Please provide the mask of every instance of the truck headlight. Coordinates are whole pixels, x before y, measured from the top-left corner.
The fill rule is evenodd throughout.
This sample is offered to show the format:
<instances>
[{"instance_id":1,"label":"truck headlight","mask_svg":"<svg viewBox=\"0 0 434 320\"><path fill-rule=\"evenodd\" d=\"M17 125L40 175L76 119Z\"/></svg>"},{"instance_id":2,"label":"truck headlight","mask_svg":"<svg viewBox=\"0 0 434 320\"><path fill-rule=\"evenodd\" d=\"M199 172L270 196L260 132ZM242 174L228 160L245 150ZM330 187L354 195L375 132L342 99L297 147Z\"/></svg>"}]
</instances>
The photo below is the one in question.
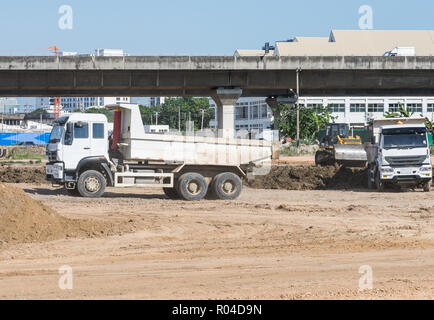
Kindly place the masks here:
<instances>
[{"instance_id":1,"label":"truck headlight","mask_svg":"<svg viewBox=\"0 0 434 320\"><path fill-rule=\"evenodd\" d=\"M389 167L383 167L382 169L381 167L381 172L384 173L393 173L394 171L394 169Z\"/></svg>"},{"instance_id":2,"label":"truck headlight","mask_svg":"<svg viewBox=\"0 0 434 320\"><path fill-rule=\"evenodd\" d=\"M431 172L432 171L432 167L421 167L420 170L420 172Z\"/></svg>"}]
</instances>

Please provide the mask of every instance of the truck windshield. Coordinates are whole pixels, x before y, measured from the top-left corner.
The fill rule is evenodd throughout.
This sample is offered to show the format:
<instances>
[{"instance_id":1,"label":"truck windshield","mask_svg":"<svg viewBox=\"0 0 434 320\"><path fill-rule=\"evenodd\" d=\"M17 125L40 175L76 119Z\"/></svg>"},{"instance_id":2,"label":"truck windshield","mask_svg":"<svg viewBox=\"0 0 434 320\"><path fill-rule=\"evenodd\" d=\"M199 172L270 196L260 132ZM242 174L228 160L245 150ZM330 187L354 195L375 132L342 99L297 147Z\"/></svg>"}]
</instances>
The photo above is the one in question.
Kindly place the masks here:
<instances>
[{"instance_id":1,"label":"truck windshield","mask_svg":"<svg viewBox=\"0 0 434 320\"><path fill-rule=\"evenodd\" d=\"M54 126L50 135L49 143L55 143L60 142L64 132L64 126L58 124Z\"/></svg>"},{"instance_id":2,"label":"truck windshield","mask_svg":"<svg viewBox=\"0 0 434 320\"><path fill-rule=\"evenodd\" d=\"M384 149L397 148L425 148L428 146L426 132L426 128L403 128L401 129L388 129L383 131L384 141Z\"/></svg>"}]
</instances>

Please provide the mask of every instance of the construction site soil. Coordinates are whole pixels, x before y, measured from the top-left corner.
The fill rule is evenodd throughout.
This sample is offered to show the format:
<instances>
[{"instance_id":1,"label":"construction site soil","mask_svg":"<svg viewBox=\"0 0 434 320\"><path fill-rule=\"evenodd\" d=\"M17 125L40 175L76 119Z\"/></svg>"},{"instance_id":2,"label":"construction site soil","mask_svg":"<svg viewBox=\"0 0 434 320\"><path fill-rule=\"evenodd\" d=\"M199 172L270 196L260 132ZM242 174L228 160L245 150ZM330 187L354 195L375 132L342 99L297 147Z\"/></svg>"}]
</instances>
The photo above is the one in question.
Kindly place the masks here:
<instances>
[{"instance_id":1,"label":"construction site soil","mask_svg":"<svg viewBox=\"0 0 434 320\"><path fill-rule=\"evenodd\" d=\"M119 234L124 232L133 230L133 226L85 219L69 219L61 216L55 211L30 197L20 189L13 186L0 183L0 245L8 243L26 243L50 241L64 238L75 237L92 237Z\"/></svg>"},{"instance_id":2,"label":"construction site soil","mask_svg":"<svg viewBox=\"0 0 434 320\"><path fill-rule=\"evenodd\" d=\"M258 189L273 189L296 190L322 190L326 189L335 190L342 189L344 190L365 188L367 184L367 169L332 166L321 167L312 165L299 165L295 166L273 166L269 174L262 176L256 176L247 181L248 186Z\"/></svg>"},{"instance_id":3,"label":"construction site soil","mask_svg":"<svg viewBox=\"0 0 434 320\"><path fill-rule=\"evenodd\" d=\"M17 165L0 165L0 182L7 183L48 183L45 179L45 170L44 166L40 165L27 166Z\"/></svg>"},{"instance_id":4,"label":"construction site soil","mask_svg":"<svg viewBox=\"0 0 434 320\"><path fill-rule=\"evenodd\" d=\"M15 166L1 167L0 178L13 184L0 184L0 299L295 299L434 299L434 202L431 195L420 190L393 190L381 193L364 188L366 172L362 169L299 165L292 167L273 167L268 175L245 182L255 188L245 187L239 199L232 201L205 200L196 202L168 199L159 188L108 188L102 198L92 199L71 196L63 189L45 183L43 166ZM63 290L59 287L60 271L66 265L73 271L73 290ZM368 274L373 274L372 287L362 291L360 285Z\"/></svg>"}]
</instances>

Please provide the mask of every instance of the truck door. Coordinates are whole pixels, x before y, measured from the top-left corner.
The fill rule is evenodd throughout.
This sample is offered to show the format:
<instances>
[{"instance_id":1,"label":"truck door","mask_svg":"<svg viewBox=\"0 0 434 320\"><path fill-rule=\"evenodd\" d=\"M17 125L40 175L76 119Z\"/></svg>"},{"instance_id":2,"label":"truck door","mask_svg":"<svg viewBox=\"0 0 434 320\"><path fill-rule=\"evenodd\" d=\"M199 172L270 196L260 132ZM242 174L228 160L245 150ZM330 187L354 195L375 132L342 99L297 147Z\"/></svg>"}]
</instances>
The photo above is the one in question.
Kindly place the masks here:
<instances>
[{"instance_id":1,"label":"truck door","mask_svg":"<svg viewBox=\"0 0 434 320\"><path fill-rule=\"evenodd\" d=\"M91 151L91 156L103 156L107 157L108 151L108 138L107 136L108 134L104 123L100 122L102 123L94 122L96 123L92 123L92 128Z\"/></svg>"},{"instance_id":2,"label":"truck door","mask_svg":"<svg viewBox=\"0 0 434 320\"><path fill-rule=\"evenodd\" d=\"M67 124L67 128L65 136L65 142L63 151L64 157L65 169L76 169L79 162L84 158L91 156L91 144L89 123L80 121L79 122L69 123Z\"/></svg>"}]
</instances>

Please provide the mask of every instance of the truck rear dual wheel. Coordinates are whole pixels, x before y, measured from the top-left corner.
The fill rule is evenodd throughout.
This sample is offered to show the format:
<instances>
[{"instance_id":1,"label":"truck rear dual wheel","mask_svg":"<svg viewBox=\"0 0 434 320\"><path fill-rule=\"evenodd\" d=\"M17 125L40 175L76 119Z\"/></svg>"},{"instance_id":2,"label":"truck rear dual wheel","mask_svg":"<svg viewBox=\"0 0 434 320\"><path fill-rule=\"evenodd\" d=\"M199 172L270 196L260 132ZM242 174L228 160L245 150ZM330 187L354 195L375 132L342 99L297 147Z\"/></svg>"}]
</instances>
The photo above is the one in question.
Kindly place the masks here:
<instances>
[{"instance_id":1,"label":"truck rear dual wheel","mask_svg":"<svg viewBox=\"0 0 434 320\"><path fill-rule=\"evenodd\" d=\"M228 172L226 173L222 173L216 176L213 180L211 184L212 191L213 195L218 199L223 200L233 200L239 197L242 191L242 182L239 176L233 173Z\"/></svg>"},{"instance_id":2,"label":"truck rear dual wheel","mask_svg":"<svg viewBox=\"0 0 434 320\"><path fill-rule=\"evenodd\" d=\"M179 177L176 190L178 195L183 199L189 201L197 201L202 199L206 196L208 189L208 185L205 179L201 174L195 173L187 173Z\"/></svg>"},{"instance_id":3,"label":"truck rear dual wheel","mask_svg":"<svg viewBox=\"0 0 434 320\"><path fill-rule=\"evenodd\" d=\"M82 197L92 198L96 198L101 197L104 193L106 186L106 180L103 175L99 172L94 170L89 170L81 174L78 180L77 185L77 189L79 193Z\"/></svg>"}]
</instances>

